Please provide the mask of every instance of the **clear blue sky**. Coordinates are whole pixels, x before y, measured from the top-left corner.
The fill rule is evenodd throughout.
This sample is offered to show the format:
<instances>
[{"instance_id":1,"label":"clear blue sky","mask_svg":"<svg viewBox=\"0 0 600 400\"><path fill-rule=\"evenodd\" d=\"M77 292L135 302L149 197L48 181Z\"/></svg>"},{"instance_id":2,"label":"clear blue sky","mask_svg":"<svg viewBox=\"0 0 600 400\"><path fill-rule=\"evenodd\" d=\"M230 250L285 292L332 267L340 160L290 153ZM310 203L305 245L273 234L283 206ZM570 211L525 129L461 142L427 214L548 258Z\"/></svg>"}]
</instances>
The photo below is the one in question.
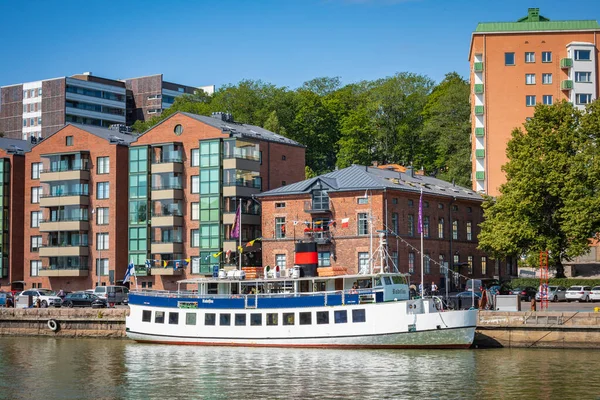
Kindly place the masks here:
<instances>
[{"instance_id":1,"label":"clear blue sky","mask_svg":"<svg viewBox=\"0 0 600 400\"><path fill-rule=\"evenodd\" d=\"M0 0L0 85L4 85L70 75L90 70L95 75L118 79L163 73L165 80L196 86L211 84L221 85L247 79L260 79L280 86L297 87L307 80L322 76L341 76L343 83L380 78L404 71L425 74L439 82L447 72L455 71L468 76L468 51L471 33L478 22L513 21L527 14L527 7L539 7L541 14L551 19L600 19L600 0L569 2L562 0L539 0L532 2L517 0L175 0L167 1L143 0L77 0Z\"/></svg>"}]
</instances>

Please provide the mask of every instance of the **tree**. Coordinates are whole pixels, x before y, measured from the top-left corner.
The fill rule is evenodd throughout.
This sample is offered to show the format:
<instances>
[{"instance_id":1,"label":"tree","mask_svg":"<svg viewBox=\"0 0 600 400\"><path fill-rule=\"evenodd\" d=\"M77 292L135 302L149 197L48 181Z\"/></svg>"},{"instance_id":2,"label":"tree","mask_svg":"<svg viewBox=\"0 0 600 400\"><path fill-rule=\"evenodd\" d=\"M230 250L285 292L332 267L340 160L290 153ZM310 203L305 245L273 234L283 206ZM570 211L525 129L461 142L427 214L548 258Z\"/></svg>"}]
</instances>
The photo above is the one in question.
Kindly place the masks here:
<instances>
[{"instance_id":1,"label":"tree","mask_svg":"<svg viewBox=\"0 0 600 400\"><path fill-rule=\"evenodd\" d=\"M515 129L507 146L508 163L503 167L507 181L500 188L501 195L494 199L489 197L484 203L484 219L479 237L480 248L497 256L525 256L545 250L550 251L550 265L556 269L557 277L564 277L563 261L589 252L589 240L600 228L600 196L598 184L600 177L600 150L599 146L600 120L600 104L596 102L584 112L580 111L571 104L564 101L553 106L537 105L533 119L524 124L526 133L519 129Z\"/></svg>"}]
</instances>

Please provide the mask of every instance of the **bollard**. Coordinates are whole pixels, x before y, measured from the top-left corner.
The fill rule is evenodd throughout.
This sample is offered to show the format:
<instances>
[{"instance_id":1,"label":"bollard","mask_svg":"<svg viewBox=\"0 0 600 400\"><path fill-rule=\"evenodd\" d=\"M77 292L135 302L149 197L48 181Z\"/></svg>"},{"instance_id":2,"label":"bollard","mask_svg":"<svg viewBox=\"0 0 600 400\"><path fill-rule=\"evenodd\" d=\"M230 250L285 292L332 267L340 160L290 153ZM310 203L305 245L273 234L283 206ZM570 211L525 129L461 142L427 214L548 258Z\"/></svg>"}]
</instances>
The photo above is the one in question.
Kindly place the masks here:
<instances>
[{"instance_id":1,"label":"bollard","mask_svg":"<svg viewBox=\"0 0 600 400\"><path fill-rule=\"evenodd\" d=\"M534 297L531 301L531 311L536 311L536 301Z\"/></svg>"},{"instance_id":2,"label":"bollard","mask_svg":"<svg viewBox=\"0 0 600 400\"><path fill-rule=\"evenodd\" d=\"M600 312L600 307L596 307L593 309L595 310L593 311L597 313Z\"/></svg>"}]
</instances>

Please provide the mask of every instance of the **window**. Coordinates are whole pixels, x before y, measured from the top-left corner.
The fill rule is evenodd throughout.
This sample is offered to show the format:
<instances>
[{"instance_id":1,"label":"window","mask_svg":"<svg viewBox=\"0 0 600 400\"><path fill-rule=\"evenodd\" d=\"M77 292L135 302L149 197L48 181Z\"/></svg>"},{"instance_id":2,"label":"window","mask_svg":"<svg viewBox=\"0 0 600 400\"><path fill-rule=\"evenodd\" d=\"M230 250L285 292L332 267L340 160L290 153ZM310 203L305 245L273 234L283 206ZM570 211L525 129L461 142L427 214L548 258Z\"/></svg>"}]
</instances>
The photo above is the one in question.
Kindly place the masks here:
<instances>
[{"instance_id":1,"label":"window","mask_svg":"<svg viewBox=\"0 0 600 400\"><path fill-rule=\"evenodd\" d=\"M442 203L438 203L438 209L442 210L444 209L444 205Z\"/></svg>"},{"instance_id":2,"label":"window","mask_svg":"<svg viewBox=\"0 0 600 400\"><path fill-rule=\"evenodd\" d=\"M413 214L409 214L408 217L408 235L410 236L414 236L414 216Z\"/></svg>"},{"instance_id":3,"label":"window","mask_svg":"<svg viewBox=\"0 0 600 400\"><path fill-rule=\"evenodd\" d=\"M398 235L399 231L399 217L398 213L392 213L391 221L392 223L392 230L394 234Z\"/></svg>"},{"instance_id":4,"label":"window","mask_svg":"<svg viewBox=\"0 0 600 400\"><path fill-rule=\"evenodd\" d=\"M543 98L543 104L548 105L552 105L553 103L553 96L551 95L544 95Z\"/></svg>"},{"instance_id":5,"label":"window","mask_svg":"<svg viewBox=\"0 0 600 400\"><path fill-rule=\"evenodd\" d=\"M473 274L473 256L469 255L468 258L468 272L469 274Z\"/></svg>"},{"instance_id":6,"label":"window","mask_svg":"<svg viewBox=\"0 0 600 400\"><path fill-rule=\"evenodd\" d=\"M548 63L552 62L552 52L546 51L547 52L542 52L542 62L544 63Z\"/></svg>"},{"instance_id":7,"label":"window","mask_svg":"<svg viewBox=\"0 0 600 400\"><path fill-rule=\"evenodd\" d=\"M424 261L424 272L425 274L429 274L431 273L430 264L430 258L429 253L425 253L423 263Z\"/></svg>"},{"instance_id":8,"label":"window","mask_svg":"<svg viewBox=\"0 0 600 400\"><path fill-rule=\"evenodd\" d=\"M275 204L275 208L285 208L286 204L285 202L276 202Z\"/></svg>"},{"instance_id":9,"label":"window","mask_svg":"<svg viewBox=\"0 0 600 400\"><path fill-rule=\"evenodd\" d=\"M429 208L429 203L428 201L424 201L423 204L423 208Z\"/></svg>"},{"instance_id":10,"label":"window","mask_svg":"<svg viewBox=\"0 0 600 400\"><path fill-rule=\"evenodd\" d=\"M31 239L31 246L30 248L31 252L38 252L40 247L42 247L42 236L31 236L30 241Z\"/></svg>"},{"instance_id":11,"label":"window","mask_svg":"<svg viewBox=\"0 0 600 400\"><path fill-rule=\"evenodd\" d=\"M177 312L169 312L169 324L171 324L178 325L179 319L179 313Z\"/></svg>"},{"instance_id":12,"label":"window","mask_svg":"<svg viewBox=\"0 0 600 400\"><path fill-rule=\"evenodd\" d=\"M23 119L23 127L26 127L27 125L27 119Z\"/></svg>"},{"instance_id":13,"label":"window","mask_svg":"<svg viewBox=\"0 0 600 400\"><path fill-rule=\"evenodd\" d=\"M186 325L196 325L197 319L197 317L196 313L186 313Z\"/></svg>"},{"instance_id":14,"label":"window","mask_svg":"<svg viewBox=\"0 0 600 400\"><path fill-rule=\"evenodd\" d=\"M525 62L528 63L534 63L535 61L535 53L533 52L526 52L525 55Z\"/></svg>"},{"instance_id":15,"label":"window","mask_svg":"<svg viewBox=\"0 0 600 400\"><path fill-rule=\"evenodd\" d=\"M535 74L526 74L526 84L529 85L535 85L536 81L535 76Z\"/></svg>"},{"instance_id":16,"label":"window","mask_svg":"<svg viewBox=\"0 0 600 400\"><path fill-rule=\"evenodd\" d=\"M414 205L414 201L411 199L409 199L407 203L408 205L408 207L413 207Z\"/></svg>"},{"instance_id":17,"label":"window","mask_svg":"<svg viewBox=\"0 0 600 400\"><path fill-rule=\"evenodd\" d=\"M423 219L423 233L424 237L429 238L430 234L430 228L429 230L430 225L430 221L429 216L424 216Z\"/></svg>"},{"instance_id":18,"label":"window","mask_svg":"<svg viewBox=\"0 0 600 400\"><path fill-rule=\"evenodd\" d=\"M587 104L591 103L591 94L576 94L576 104L580 105Z\"/></svg>"},{"instance_id":19,"label":"window","mask_svg":"<svg viewBox=\"0 0 600 400\"><path fill-rule=\"evenodd\" d=\"M302 325L311 325L312 323L311 312L300 312L299 315L299 320L300 320L299 324Z\"/></svg>"},{"instance_id":20,"label":"window","mask_svg":"<svg viewBox=\"0 0 600 400\"><path fill-rule=\"evenodd\" d=\"M415 254L414 252L410 252L408 255L408 259L409 273L414 273L415 269Z\"/></svg>"},{"instance_id":21,"label":"window","mask_svg":"<svg viewBox=\"0 0 600 400\"><path fill-rule=\"evenodd\" d=\"M42 88L39 88L38 91L38 96L42 96Z\"/></svg>"},{"instance_id":22,"label":"window","mask_svg":"<svg viewBox=\"0 0 600 400\"><path fill-rule=\"evenodd\" d=\"M456 220L455 219L452 223L452 234L453 240L458 240L458 221Z\"/></svg>"},{"instance_id":23,"label":"window","mask_svg":"<svg viewBox=\"0 0 600 400\"><path fill-rule=\"evenodd\" d=\"M97 233L96 236L96 249L99 250L108 250L109 248L109 233L104 232L106 233Z\"/></svg>"},{"instance_id":24,"label":"window","mask_svg":"<svg viewBox=\"0 0 600 400\"><path fill-rule=\"evenodd\" d=\"M42 265L41 261L37 260L33 260L31 261L30 262L30 276L34 277L35 276L39 276L39 272L41 269Z\"/></svg>"},{"instance_id":25,"label":"window","mask_svg":"<svg viewBox=\"0 0 600 400\"><path fill-rule=\"evenodd\" d=\"M108 207L104 207L102 208L97 208L96 211L96 224L99 225L105 225L109 224L109 209Z\"/></svg>"},{"instance_id":26,"label":"window","mask_svg":"<svg viewBox=\"0 0 600 400\"><path fill-rule=\"evenodd\" d=\"M459 264L460 260L460 258L458 254L455 254L453 257L453 262L455 266Z\"/></svg>"},{"instance_id":27,"label":"window","mask_svg":"<svg viewBox=\"0 0 600 400\"><path fill-rule=\"evenodd\" d=\"M398 204L398 198L392 198L392 204Z\"/></svg>"},{"instance_id":28,"label":"window","mask_svg":"<svg viewBox=\"0 0 600 400\"><path fill-rule=\"evenodd\" d=\"M575 81L578 82L583 82L587 83L591 82L591 72L575 72Z\"/></svg>"},{"instance_id":29,"label":"window","mask_svg":"<svg viewBox=\"0 0 600 400\"><path fill-rule=\"evenodd\" d=\"M552 84L552 74L550 73L545 73L543 74L542 75L542 84L548 85L546 84Z\"/></svg>"},{"instance_id":30,"label":"window","mask_svg":"<svg viewBox=\"0 0 600 400\"><path fill-rule=\"evenodd\" d=\"M32 187L31 190L31 203L35 204L39 203L40 198L42 195L42 191L43 193L42 187Z\"/></svg>"},{"instance_id":31,"label":"window","mask_svg":"<svg viewBox=\"0 0 600 400\"><path fill-rule=\"evenodd\" d=\"M453 205L452 207L452 211L458 211L458 209L459 209L457 205Z\"/></svg>"},{"instance_id":32,"label":"window","mask_svg":"<svg viewBox=\"0 0 600 400\"><path fill-rule=\"evenodd\" d=\"M439 218L438 221L438 237L439 239L443 239L444 237L444 218Z\"/></svg>"},{"instance_id":33,"label":"window","mask_svg":"<svg viewBox=\"0 0 600 400\"><path fill-rule=\"evenodd\" d=\"M526 98L526 106L535 106L536 102L536 96L534 95L527 95Z\"/></svg>"},{"instance_id":34,"label":"window","mask_svg":"<svg viewBox=\"0 0 600 400\"><path fill-rule=\"evenodd\" d=\"M195 176L191 176L191 192L192 194L196 194L200 193L200 186L199 175L193 175Z\"/></svg>"},{"instance_id":35,"label":"window","mask_svg":"<svg viewBox=\"0 0 600 400\"><path fill-rule=\"evenodd\" d=\"M295 325L295 314L293 313L283 313L282 316L283 321L283 325Z\"/></svg>"},{"instance_id":36,"label":"window","mask_svg":"<svg viewBox=\"0 0 600 400\"><path fill-rule=\"evenodd\" d=\"M98 182L97 185L96 195L97 199L108 199L109 197L109 182Z\"/></svg>"},{"instance_id":37,"label":"window","mask_svg":"<svg viewBox=\"0 0 600 400\"><path fill-rule=\"evenodd\" d=\"M191 165L192 167L196 167L200 165L200 156L199 149L191 149L190 154Z\"/></svg>"},{"instance_id":38,"label":"window","mask_svg":"<svg viewBox=\"0 0 600 400\"><path fill-rule=\"evenodd\" d=\"M352 322L355 323L366 322L366 313L364 309L355 309L353 310L352 311Z\"/></svg>"},{"instance_id":39,"label":"window","mask_svg":"<svg viewBox=\"0 0 600 400\"><path fill-rule=\"evenodd\" d=\"M164 323L165 317L165 312L161 311L156 311L155 314L155 323Z\"/></svg>"},{"instance_id":40,"label":"window","mask_svg":"<svg viewBox=\"0 0 600 400\"><path fill-rule=\"evenodd\" d=\"M284 155L282 155L281 158L284 162L286 160L286 156Z\"/></svg>"},{"instance_id":41,"label":"window","mask_svg":"<svg viewBox=\"0 0 600 400\"><path fill-rule=\"evenodd\" d=\"M231 314L227 314L229 313L225 314L220 314L219 323L219 325L224 326L230 326L231 324Z\"/></svg>"},{"instance_id":42,"label":"window","mask_svg":"<svg viewBox=\"0 0 600 400\"><path fill-rule=\"evenodd\" d=\"M329 311L320 311L316 313L317 324L329 324Z\"/></svg>"},{"instance_id":43,"label":"window","mask_svg":"<svg viewBox=\"0 0 600 400\"><path fill-rule=\"evenodd\" d=\"M96 275L99 276L108 276L109 274L109 260L106 258L102 258L100 259L96 259Z\"/></svg>"},{"instance_id":44,"label":"window","mask_svg":"<svg viewBox=\"0 0 600 400\"><path fill-rule=\"evenodd\" d=\"M33 163L31 164L32 168L31 177L33 179L39 179L40 177L40 173L42 170L42 163Z\"/></svg>"},{"instance_id":45,"label":"window","mask_svg":"<svg viewBox=\"0 0 600 400\"><path fill-rule=\"evenodd\" d=\"M281 181L281 186L286 186L287 182L286 184L286 181Z\"/></svg>"},{"instance_id":46,"label":"window","mask_svg":"<svg viewBox=\"0 0 600 400\"><path fill-rule=\"evenodd\" d=\"M199 220L200 216L199 202L192 202L191 205L191 220Z\"/></svg>"},{"instance_id":47,"label":"window","mask_svg":"<svg viewBox=\"0 0 600 400\"><path fill-rule=\"evenodd\" d=\"M246 326L246 314L235 314L235 326Z\"/></svg>"},{"instance_id":48,"label":"window","mask_svg":"<svg viewBox=\"0 0 600 400\"><path fill-rule=\"evenodd\" d=\"M361 197L357 198L357 204L362 204L360 205L368 204L368 198L364 197Z\"/></svg>"},{"instance_id":49,"label":"window","mask_svg":"<svg viewBox=\"0 0 600 400\"><path fill-rule=\"evenodd\" d=\"M367 235L368 233L368 217L367 213L359 213L358 216L358 222L357 226L358 230L358 235Z\"/></svg>"},{"instance_id":50,"label":"window","mask_svg":"<svg viewBox=\"0 0 600 400\"><path fill-rule=\"evenodd\" d=\"M328 251L321 251L323 252L318 252L318 266L321 267L329 267L331 264L331 253Z\"/></svg>"},{"instance_id":51,"label":"window","mask_svg":"<svg viewBox=\"0 0 600 400\"><path fill-rule=\"evenodd\" d=\"M190 247L194 247L195 248L200 247L200 232L198 229L194 229L190 231Z\"/></svg>"},{"instance_id":52,"label":"window","mask_svg":"<svg viewBox=\"0 0 600 400\"><path fill-rule=\"evenodd\" d=\"M359 273L365 273L369 271L369 253L367 252L359 252L358 255L358 269Z\"/></svg>"},{"instance_id":53,"label":"window","mask_svg":"<svg viewBox=\"0 0 600 400\"><path fill-rule=\"evenodd\" d=\"M142 313L142 322L151 322L151 316L152 312L149 310L143 310Z\"/></svg>"},{"instance_id":54,"label":"window","mask_svg":"<svg viewBox=\"0 0 600 400\"><path fill-rule=\"evenodd\" d=\"M251 313L250 316L250 325L253 326L262 326L262 314L260 313Z\"/></svg>"},{"instance_id":55,"label":"window","mask_svg":"<svg viewBox=\"0 0 600 400\"><path fill-rule=\"evenodd\" d=\"M580 61L591 61L591 51L589 50L574 50L575 60Z\"/></svg>"},{"instance_id":56,"label":"window","mask_svg":"<svg viewBox=\"0 0 600 400\"><path fill-rule=\"evenodd\" d=\"M214 313L206 313L205 316L205 321L204 325L209 326L214 326L216 323L216 314Z\"/></svg>"},{"instance_id":57,"label":"window","mask_svg":"<svg viewBox=\"0 0 600 400\"><path fill-rule=\"evenodd\" d=\"M97 160L97 174L108 174L110 169L109 168L109 157L98 157Z\"/></svg>"},{"instance_id":58,"label":"window","mask_svg":"<svg viewBox=\"0 0 600 400\"><path fill-rule=\"evenodd\" d=\"M505 52L505 65L508 66L514 66L515 64L515 53L511 52L507 52L506 54Z\"/></svg>"},{"instance_id":59,"label":"window","mask_svg":"<svg viewBox=\"0 0 600 400\"><path fill-rule=\"evenodd\" d=\"M266 316L266 325L269 326L277 326L278 324L278 313L267 313Z\"/></svg>"},{"instance_id":60,"label":"window","mask_svg":"<svg viewBox=\"0 0 600 400\"><path fill-rule=\"evenodd\" d=\"M398 253L397 251L393 251L391 254L392 261L395 268L399 268L398 259Z\"/></svg>"},{"instance_id":61,"label":"window","mask_svg":"<svg viewBox=\"0 0 600 400\"><path fill-rule=\"evenodd\" d=\"M66 146L73 146L73 136L66 136Z\"/></svg>"},{"instance_id":62,"label":"window","mask_svg":"<svg viewBox=\"0 0 600 400\"><path fill-rule=\"evenodd\" d=\"M481 273L482 275L486 275L487 273L487 257L483 256L481 258Z\"/></svg>"},{"instance_id":63,"label":"window","mask_svg":"<svg viewBox=\"0 0 600 400\"><path fill-rule=\"evenodd\" d=\"M275 257L275 264L280 267L281 271L282 270L286 268L286 254L276 254Z\"/></svg>"},{"instance_id":64,"label":"window","mask_svg":"<svg viewBox=\"0 0 600 400\"><path fill-rule=\"evenodd\" d=\"M282 239L286 237L285 218L286 217L276 217L275 220L275 237L279 239Z\"/></svg>"},{"instance_id":65,"label":"window","mask_svg":"<svg viewBox=\"0 0 600 400\"><path fill-rule=\"evenodd\" d=\"M40 221L42 218L42 212L40 211L33 211L35 212L31 212L31 227L36 228L38 228L40 223Z\"/></svg>"},{"instance_id":66,"label":"window","mask_svg":"<svg viewBox=\"0 0 600 400\"><path fill-rule=\"evenodd\" d=\"M472 240L472 222L468 221L470 222L466 222L466 235L468 241Z\"/></svg>"}]
</instances>

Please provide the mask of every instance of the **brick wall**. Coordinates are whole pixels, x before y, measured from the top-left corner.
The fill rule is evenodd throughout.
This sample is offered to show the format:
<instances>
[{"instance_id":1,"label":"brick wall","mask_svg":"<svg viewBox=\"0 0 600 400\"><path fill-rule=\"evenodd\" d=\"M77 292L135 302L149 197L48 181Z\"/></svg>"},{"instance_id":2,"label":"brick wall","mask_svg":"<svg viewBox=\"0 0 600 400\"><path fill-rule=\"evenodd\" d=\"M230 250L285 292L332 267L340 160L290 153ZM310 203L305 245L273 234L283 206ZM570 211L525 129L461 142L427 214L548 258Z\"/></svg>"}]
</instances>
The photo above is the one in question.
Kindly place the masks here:
<instances>
[{"instance_id":1,"label":"brick wall","mask_svg":"<svg viewBox=\"0 0 600 400\"><path fill-rule=\"evenodd\" d=\"M42 137L44 138L48 137L63 127L65 123L65 97L66 81L64 78L42 81Z\"/></svg>"},{"instance_id":2,"label":"brick wall","mask_svg":"<svg viewBox=\"0 0 600 400\"><path fill-rule=\"evenodd\" d=\"M0 132L3 132L5 137L9 138L22 139L23 116L23 85L15 85L12 86L0 88Z\"/></svg>"}]
</instances>

